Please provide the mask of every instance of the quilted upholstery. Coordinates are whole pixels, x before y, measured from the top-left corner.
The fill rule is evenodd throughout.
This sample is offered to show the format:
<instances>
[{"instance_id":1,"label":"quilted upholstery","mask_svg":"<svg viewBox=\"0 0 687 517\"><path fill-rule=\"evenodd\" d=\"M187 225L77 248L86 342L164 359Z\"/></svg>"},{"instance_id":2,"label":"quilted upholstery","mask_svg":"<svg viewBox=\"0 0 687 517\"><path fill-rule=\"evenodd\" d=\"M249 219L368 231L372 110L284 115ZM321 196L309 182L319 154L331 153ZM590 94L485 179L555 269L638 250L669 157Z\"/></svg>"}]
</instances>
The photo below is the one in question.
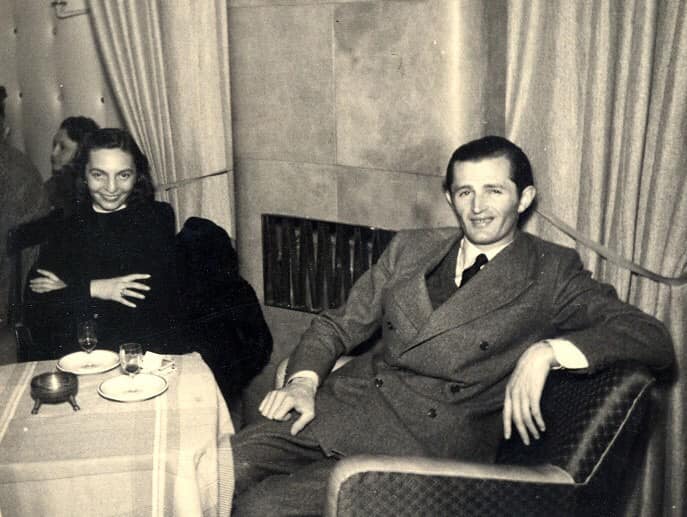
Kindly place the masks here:
<instances>
[{"instance_id":1,"label":"quilted upholstery","mask_svg":"<svg viewBox=\"0 0 687 517\"><path fill-rule=\"evenodd\" d=\"M498 490L494 489L494 485L479 479L431 476L415 474L383 473L372 473L357 476L347 481L345 489L347 497L340 497L337 515L356 516L446 516L472 515L484 517L495 516L539 516L544 517L566 515L565 509L574 506L572 487L564 485L549 485L542 483L504 482L498 484Z\"/></svg>"},{"instance_id":2,"label":"quilted upholstery","mask_svg":"<svg viewBox=\"0 0 687 517\"><path fill-rule=\"evenodd\" d=\"M652 379L648 371L629 365L620 365L593 375L577 375L562 371L551 373L542 400L542 409L548 429L542 439L527 447L518 439L503 443L497 462L529 465L547 463L559 466L569 473L577 483L583 483L591 476L601 457L610 446L624 426L631 426L627 433L633 437L645 409L645 391ZM630 418L629 412L635 409Z\"/></svg>"},{"instance_id":3,"label":"quilted upholstery","mask_svg":"<svg viewBox=\"0 0 687 517\"><path fill-rule=\"evenodd\" d=\"M593 375L578 375L563 371L552 373L545 388L542 405L547 431L539 442L529 447L524 446L518 438L503 443L496 465L481 465L455 461L381 457L350 457L339 462L330 479L327 516L473 515L477 516L554 515L614 515L614 487L623 477L625 464L633 446L647 406L653 377L642 367L627 364L616 366Z\"/></svg>"}]
</instances>

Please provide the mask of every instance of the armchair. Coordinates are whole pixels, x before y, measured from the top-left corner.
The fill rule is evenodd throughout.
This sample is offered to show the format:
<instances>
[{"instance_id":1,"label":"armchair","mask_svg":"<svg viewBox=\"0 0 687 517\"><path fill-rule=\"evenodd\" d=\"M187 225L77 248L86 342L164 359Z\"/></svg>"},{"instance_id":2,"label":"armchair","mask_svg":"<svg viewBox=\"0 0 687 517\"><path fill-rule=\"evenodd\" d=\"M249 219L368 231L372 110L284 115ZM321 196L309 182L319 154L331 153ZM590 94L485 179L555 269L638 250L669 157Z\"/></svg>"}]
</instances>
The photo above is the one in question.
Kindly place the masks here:
<instances>
[{"instance_id":1,"label":"armchair","mask_svg":"<svg viewBox=\"0 0 687 517\"><path fill-rule=\"evenodd\" d=\"M648 405L653 378L646 368L631 364L619 364L591 375L575 374L564 370L550 373L542 398L542 411L548 428L541 439L527 447L516 437L502 443L495 465L443 459L360 455L345 458L337 463L329 480L326 515L338 517L364 515L387 516L443 515L568 516L616 515L618 485L623 481L628 458L634 446ZM282 382L286 364L285 360L277 370Z\"/></svg>"}]
</instances>

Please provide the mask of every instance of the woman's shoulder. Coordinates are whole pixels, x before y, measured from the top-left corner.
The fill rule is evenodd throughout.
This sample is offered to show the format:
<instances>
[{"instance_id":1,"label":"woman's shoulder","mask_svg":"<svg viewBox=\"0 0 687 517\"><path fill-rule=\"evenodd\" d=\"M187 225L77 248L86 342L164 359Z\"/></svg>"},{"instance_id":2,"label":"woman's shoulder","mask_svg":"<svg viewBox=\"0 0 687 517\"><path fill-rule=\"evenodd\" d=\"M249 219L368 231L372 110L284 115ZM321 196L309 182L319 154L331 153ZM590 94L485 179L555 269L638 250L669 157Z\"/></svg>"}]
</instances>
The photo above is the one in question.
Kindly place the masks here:
<instances>
[{"instance_id":1,"label":"woman's shoulder","mask_svg":"<svg viewBox=\"0 0 687 517\"><path fill-rule=\"evenodd\" d=\"M151 217L158 220L174 220L174 211L170 204L166 202L154 201L139 204L132 207L131 213L135 214L139 217Z\"/></svg>"}]
</instances>

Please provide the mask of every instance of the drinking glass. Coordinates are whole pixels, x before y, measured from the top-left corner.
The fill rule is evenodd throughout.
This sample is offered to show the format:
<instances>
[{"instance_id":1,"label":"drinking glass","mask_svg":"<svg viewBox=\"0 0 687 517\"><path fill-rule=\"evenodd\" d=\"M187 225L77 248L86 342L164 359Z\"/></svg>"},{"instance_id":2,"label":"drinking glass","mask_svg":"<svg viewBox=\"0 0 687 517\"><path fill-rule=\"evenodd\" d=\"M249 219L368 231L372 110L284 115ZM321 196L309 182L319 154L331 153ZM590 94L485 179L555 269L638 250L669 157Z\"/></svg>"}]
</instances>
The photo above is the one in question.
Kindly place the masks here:
<instances>
[{"instance_id":1,"label":"drinking glass","mask_svg":"<svg viewBox=\"0 0 687 517\"><path fill-rule=\"evenodd\" d=\"M80 347L86 354L90 354L96 347L98 342L96 321L92 320L87 320L79 323L77 330L77 340ZM90 362L90 355L84 367L92 367L96 366Z\"/></svg>"},{"instance_id":2,"label":"drinking glass","mask_svg":"<svg viewBox=\"0 0 687 517\"><path fill-rule=\"evenodd\" d=\"M131 380L131 385L130 392L136 392L137 390L135 386L135 375L139 373L142 367L143 355L142 345L135 343L125 343L120 346L119 355L121 367Z\"/></svg>"}]
</instances>

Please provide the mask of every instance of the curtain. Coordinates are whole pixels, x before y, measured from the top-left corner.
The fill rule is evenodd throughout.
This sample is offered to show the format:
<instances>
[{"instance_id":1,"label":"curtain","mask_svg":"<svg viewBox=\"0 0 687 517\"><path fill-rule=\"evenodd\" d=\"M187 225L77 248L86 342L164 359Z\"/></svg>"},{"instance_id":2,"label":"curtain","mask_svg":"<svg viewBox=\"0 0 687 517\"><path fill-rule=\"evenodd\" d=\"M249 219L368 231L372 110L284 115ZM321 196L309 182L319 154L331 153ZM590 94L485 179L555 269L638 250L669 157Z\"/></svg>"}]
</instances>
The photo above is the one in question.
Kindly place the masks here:
<instances>
[{"instance_id":1,"label":"curtain","mask_svg":"<svg viewBox=\"0 0 687 517\"><path fill-rule=\"evenodd\" d=\"M88 0L96 40L116 99L126 125L150 160L153 177L158 187L158 197L171 203L175 210L178 226L189 216L195 215L213 220L234 235L234 193L231 124L227 6L224 0L178 0L172 1Z\"/></svg>"},{"instance_id":2,"label":"curtain","mask_svg":"<svg viewBox=\"0 0 687 517\"><path fill-rule=\"evenodd\" d=\"M677 0L575 0L509 0L508 6L505 127L508 137L522 146L532 160L539 193L539 208L554 213L586 235L619 252L623 256L666 276L680 277L687 268L687 238L687 112L684 101L687 90L687 3ZM674 340L677 369L659 386L644 463L638 466L636 484L625 490L626 515L687 515L685 500L687 452L685 448L687 388L685 382L686 351L687 286L670 287L636 276L577 245L584 261L597 277L614 285L621 297L662 320L668 326ZM528 230L565 245L573 242L536 215L528 223Z\"/></svg>"}]
</instances>

